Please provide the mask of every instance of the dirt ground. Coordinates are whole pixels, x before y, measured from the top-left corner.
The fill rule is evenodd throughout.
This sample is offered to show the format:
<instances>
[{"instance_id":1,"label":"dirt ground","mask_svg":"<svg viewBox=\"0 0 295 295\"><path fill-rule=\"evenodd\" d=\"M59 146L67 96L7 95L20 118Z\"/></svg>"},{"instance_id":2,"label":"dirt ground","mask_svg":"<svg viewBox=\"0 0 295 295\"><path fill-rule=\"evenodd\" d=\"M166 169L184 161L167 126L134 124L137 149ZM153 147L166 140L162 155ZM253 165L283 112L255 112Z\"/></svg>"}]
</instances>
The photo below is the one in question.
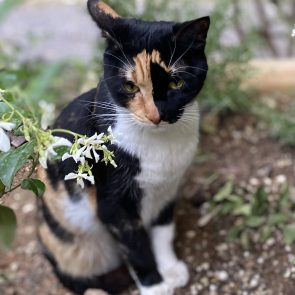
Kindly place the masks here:
<instances>
[{"instance_id":1,"label":"dirt ground","mask_svg":"<svg viewBox=\"0 0 295 295\"><path fill-rule=\"evenodd\" d=\"M176 295L295 295L295 271L294 267L295 255L295 247L284 246L281 235L277 232L263 244L254 245L247 251L237 244L227 242L225 237L232 223L231 219L227 217L210 222L207 226L201 228L197 225L206 202L219 187L205 185L209 175L216 174L222 179L234 177L236 184L256 177L272 179L279 175L285 175L292 187L294 195L295 179L294 175L295 149L284 147L274 140L268 138L266 133L258 129L254 120L248 117L235 116L226 120L216 135L202 135L199 154L186 177L184 185L180 192L181 197L177 212L177 238L175 243L180 257L188 263L191 277L189 285L182 289L177 290ZM16 240L12 248L0 256L0 295L70 295L71 293L63 289L52 273L50 267L40 253L36 237L35 224L35 202L34 197L23 192L19 192L13 196L8 197L5 203L15 209L18 219L18 231ZM138 292L133 288L123 294L138 294Z\"/></svg>"}]
</instances>

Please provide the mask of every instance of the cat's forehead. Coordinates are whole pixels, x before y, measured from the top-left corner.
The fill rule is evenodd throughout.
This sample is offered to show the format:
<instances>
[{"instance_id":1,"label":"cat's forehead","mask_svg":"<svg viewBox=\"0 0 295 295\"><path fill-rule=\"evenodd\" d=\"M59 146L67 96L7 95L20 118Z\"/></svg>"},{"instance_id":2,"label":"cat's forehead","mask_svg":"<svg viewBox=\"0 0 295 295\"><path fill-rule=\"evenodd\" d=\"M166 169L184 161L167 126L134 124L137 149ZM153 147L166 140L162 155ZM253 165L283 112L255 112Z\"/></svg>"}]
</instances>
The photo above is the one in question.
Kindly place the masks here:
<instances>
[{"instance_id":1,"label":"cat's forehead","mask_svg":"<svg viewBox=\"0 0 295 295\"><path fill-rule=\"evenodd\" d=\"M128 78L133 81L138 85L146 85L148 81L151 81L152 66L153 64L157 64L160 68L168 74L171 72L171 68L167 64L162 58L160 51L156 50L158 49L154 49L150 52L149 52L145 49L144 49L133 58L134 64L134 66L127 71L127 78Z\"/></svg>"}]
</instances>

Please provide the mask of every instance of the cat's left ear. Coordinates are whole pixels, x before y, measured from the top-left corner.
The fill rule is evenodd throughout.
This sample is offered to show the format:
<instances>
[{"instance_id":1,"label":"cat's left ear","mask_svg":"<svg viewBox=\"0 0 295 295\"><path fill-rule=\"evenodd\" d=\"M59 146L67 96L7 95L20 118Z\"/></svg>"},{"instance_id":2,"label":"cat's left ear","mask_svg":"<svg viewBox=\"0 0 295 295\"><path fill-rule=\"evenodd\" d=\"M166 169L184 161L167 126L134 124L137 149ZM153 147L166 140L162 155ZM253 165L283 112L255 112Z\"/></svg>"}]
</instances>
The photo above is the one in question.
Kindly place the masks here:
<instances>
[{"instance_id":1,"label":"cat's left ear","mask_svg":"<svg viewBox=\"0 0 295 295\"><path fill-rule=\"evenodd\" d=\"M95 21L102 31L104 37L109 37L112 35L113 29L119 19L121 18L118 13L113 10L112 8L102 1L98 0L88 0L87 4L89 12L93 19Z\"/></svg>"},{"instance_id":2,"label":"cat's left ear","mask_svg":"<svg viewBox=\"0 0 295 295\"><path fill-rule=\"evenodd\" d=\"M211 17L207 16L194 20L185 22L180 24L176 24L173 29L174 31L174 36L176 39L176 41L181 43L186 44L189 46L205 46L208 32L210 25L210 18Z\"/></svg>"}]
</instances>

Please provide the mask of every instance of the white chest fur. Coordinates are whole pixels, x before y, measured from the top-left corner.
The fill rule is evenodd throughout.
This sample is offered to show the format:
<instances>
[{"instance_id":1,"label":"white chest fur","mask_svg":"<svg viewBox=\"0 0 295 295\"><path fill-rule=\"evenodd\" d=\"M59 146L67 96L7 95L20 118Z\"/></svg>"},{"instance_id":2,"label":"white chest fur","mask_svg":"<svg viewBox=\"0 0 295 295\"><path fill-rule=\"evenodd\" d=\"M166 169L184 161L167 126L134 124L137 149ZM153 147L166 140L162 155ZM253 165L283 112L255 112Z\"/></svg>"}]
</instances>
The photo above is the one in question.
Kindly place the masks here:
<instances>
[{"instance_id":1,"label":"white chest fur","mask_svg":"<svg viewBox=\"0 0 295 295\"><path fill-rule=\"evenodd\" d=\"M126 114L118 117L117 123L113 133L118 140L118 145L129 153L139 158L141 171L137 178L138 183L144 194L141 207L142 209L141 214L144 224L148 225L159 213L164 206L176 197L177 190L183 175L191 163L196 151L198 140L198 131L199 115L197 102L187 106L182 117L177 123L160 125L159 128L155 126L144 126L131 122L131 117L126 120Z\"/></svg>"}]
</instances>

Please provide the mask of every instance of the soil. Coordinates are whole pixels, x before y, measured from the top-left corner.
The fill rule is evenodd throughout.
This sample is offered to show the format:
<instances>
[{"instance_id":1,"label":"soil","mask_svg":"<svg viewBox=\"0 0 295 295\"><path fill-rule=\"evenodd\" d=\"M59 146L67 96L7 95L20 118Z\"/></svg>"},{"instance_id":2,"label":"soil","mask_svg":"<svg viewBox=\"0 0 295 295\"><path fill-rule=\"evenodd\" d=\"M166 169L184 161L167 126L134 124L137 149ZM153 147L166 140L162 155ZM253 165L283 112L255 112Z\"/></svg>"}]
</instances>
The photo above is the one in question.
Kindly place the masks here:
<instances>
[{"instance_id":1,"label":"soil","mask_svg":"<svg viewBox=\"0 0 295 295\"><path fill-rule=\"evenodd\" d=\"M198 227L198 221L203 213L204 206L210 198L221 186L223 180L232 177L236 183L247 182L257 178L272 180L283 174L287 179L294 195L295 179L294 175L295 159L295 150L288 147L283 146L274 139L270 139L264 131L259 129L254 120L248 116L237 116L225 119L218 128L218 133L211 135L202 135L199 153L188 173L180 193L179 205L177 211L177 237L175 243L179 256L189 264L191 278L187 287L177 290L176 295L291 295L295 295L295 280L294 257L295 247L284 246L280 233L275 233L263 244L257 243L248 250L243 249L238 243L227 243L226 235L232 224L232 219L228 217L212 221L203 227ZM69 291L63 289L53 274L49 265L40 253L35 230L35 202L34 197L27 193L21 191L6 198L4 203L13 208L17 214L18 222L18 230L17 237L12 248L0 256L0 294L7 295L39 294L44 295L72 295ZM208 176L217 175L219 179L212 184L208 183ZM134 287L123 295L138 294Z\"/></svg>"}]
</instances>

